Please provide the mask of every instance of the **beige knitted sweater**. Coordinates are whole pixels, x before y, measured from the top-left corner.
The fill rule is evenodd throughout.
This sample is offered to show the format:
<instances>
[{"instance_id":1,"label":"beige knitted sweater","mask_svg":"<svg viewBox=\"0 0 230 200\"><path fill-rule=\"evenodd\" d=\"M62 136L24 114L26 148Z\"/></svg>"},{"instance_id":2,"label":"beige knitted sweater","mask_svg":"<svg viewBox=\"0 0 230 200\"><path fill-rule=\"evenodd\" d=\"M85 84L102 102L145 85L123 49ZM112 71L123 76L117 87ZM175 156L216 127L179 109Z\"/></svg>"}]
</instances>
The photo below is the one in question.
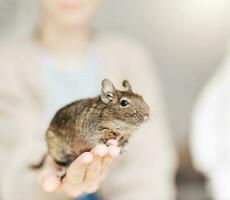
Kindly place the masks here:
<instances>
[{"instance_id":1,"label":"beige knitted sweater","mask_svg":"<svg viewBox=\"0 0 230 200\"><path fill-rule=\"evenodd\" d=\"M137 132L130 142L129 151L116 160L107 178L101 188L99 193L103 199L112 200L171 200L175 198L174 183L174 176L176 165L176 158L174 149L170 139L170 131L164 110L165 105L162 100L157 75L151 62L145 51L141 46L130 40L117 36L99 36L95 43L100 58L101 78L108 78L112 80L115 85L119 85L123 79L128 79L136 90L141 92L151 107L152 113L152 120ZM54 200L70 199L66 196L63 196L56 193L49 194L43 191L38 182L38 174L27 169L27 165L35 160L38 160L40 156L45 150L43 135L48 123L44 121L44 111L46 103L46 86L40 67L35 58L36 54L36 45L31 39L19 42L13 41L1 45L0 54L0 163L0 194L1 200L47 200L56 199Z\"/></svg>"}]
</instances>

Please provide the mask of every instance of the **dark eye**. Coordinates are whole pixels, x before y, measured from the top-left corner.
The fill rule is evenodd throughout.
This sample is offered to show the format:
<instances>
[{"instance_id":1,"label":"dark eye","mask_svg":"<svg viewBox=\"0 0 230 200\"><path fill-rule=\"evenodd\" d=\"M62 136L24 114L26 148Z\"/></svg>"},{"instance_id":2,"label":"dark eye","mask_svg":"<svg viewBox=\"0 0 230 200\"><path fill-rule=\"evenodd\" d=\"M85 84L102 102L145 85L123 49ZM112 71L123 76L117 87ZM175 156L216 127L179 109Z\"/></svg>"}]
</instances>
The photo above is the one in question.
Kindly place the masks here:
<instances>
[{"instance_id":1,"label":"dark eye","mask_svg":"<svg viewBox=\"0 0 230 200\"><path fill-rule=\"evenodd\" d=\"M123 107L127 107L125 106L129 105L129 102L126 100L122 100L120 103L120 105Z\"/></svg>"}]
</instances>

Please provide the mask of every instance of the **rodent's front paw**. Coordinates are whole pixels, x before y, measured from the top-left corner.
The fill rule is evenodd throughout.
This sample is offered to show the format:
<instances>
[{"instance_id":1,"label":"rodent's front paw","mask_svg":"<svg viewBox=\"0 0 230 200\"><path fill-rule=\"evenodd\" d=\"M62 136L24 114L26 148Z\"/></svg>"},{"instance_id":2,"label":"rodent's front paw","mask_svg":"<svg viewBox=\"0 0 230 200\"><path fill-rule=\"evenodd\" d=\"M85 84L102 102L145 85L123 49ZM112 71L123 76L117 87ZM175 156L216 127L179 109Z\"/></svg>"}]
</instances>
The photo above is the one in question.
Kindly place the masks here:
<instances>
[{"instance_id":1,"label":"rodent's front paw","mask_svg":"<svg viewBox=\"0 0 230 200\"><path fill-rule=\"evenodd\" d=\"M118 141L115 139L109 139L108 141L107 139L106 145L108 146L115 145L113 146L118 146Z\"/></svg>"}]
</instances>

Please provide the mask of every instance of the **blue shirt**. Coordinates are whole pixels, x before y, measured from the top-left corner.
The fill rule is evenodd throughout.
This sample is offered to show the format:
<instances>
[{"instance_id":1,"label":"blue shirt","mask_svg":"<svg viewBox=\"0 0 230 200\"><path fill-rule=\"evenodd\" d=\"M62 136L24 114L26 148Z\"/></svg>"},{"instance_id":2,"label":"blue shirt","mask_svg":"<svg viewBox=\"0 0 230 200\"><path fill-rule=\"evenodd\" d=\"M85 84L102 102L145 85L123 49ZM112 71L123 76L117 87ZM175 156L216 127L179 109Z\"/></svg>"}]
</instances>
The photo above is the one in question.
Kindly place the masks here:
<instances>
[{"instance_id":1,"label":"blue shirt","mask_svg":"<svg viewBox=\"0 0 230 200\"><path fill-rule=\"evenodd\" d=\"M38 60L42 68L45 79L47 96L47 109L46 107L47 115L47 119L50 121L56 112L58 110L62 107L77 100L85 98L92 97L96 96L100 94L100 88L101 83L99 69L97 56L95 52L90 54L89 58L86 63L82 66L68 66L64 69L59 67L57 63L48 55L43 52L39 54Z\"/></svg>"}]
</instances>

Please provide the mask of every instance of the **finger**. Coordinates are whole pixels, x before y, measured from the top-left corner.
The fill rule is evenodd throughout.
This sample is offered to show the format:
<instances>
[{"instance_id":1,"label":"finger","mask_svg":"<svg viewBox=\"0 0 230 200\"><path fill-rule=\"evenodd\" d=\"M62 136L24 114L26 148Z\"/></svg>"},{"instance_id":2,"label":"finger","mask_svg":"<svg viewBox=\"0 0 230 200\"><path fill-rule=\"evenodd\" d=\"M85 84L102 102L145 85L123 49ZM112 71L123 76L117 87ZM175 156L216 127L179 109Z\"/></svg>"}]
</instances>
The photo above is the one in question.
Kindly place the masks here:
<instances>
[{"instance_id":1,"label":"finger","mask_svg":"<svg viewBox=\"0 0 230 200\"><path fill-rule=\"evenodd\" d=\"M91 152L95 158L95 155L97 157L101 157L105 156L108 152L108 147L106 145L102 144L98 144L96 147L91 150Z\"/></svg>"},{"instance_id":2,"label":"finger","mask_svg":"<svg viewBox=\"0 0 230 200\"><path fill-rule=\"evenodd\" d=\"M53 192L59 189L61 185L61 183L57 176L55 175L57 174L48 174L44 176L42 182L42 187L44 191L49 192Z\"/></svg>"},{"instance_id":3,"label":"finger","mask_svg":"<svg viewBox=\"0 0 230 200\"><path fill-rule=\"evenodd\" d=\"M80 196L84 193L82 189L80 190L75 189L75 190L66 191L66 192L70 197L75 198L76 198Z\"/></svg>"},{"instance_id":4,"label":"finger","mask_svg":"<svg viewBox=\"0 0 230 200\"><path fill-rule=\"evenodd\" d=\"M108 169L112 162L112 157L109 155L105 156L102 160L102 164L101 173L102 173Z\"/></svg>"},{"instance_id":5,"label":"finger","mask_svg":"<svg viewBox=\"0 0 230 200\"><path fill-rule=\"evenodd\" d=\"M63 183L64 185L67 184L69 188L69 186L78 184L82 182L85 175L86 170L89 163L93 160L93 156L90 152L86 152L79 156L70 166L67 171L67 173L64 179L63 178Z\"/></svg>"},{"instance_id":6,"label":"finger","mask_svg":"<svg viewBox=\"0 0 230 200\"><path fill-rule=\"evenodd\" d=\"M102 161L102 165L100 175L101 173L100 181L104 179L107 174L109 167L110 167L113 160L113 157L108 153L107 155L103 157Z\"/></svg>"},{"instance_id":7,"label":"finger","mask_svg":"<svg viewBox=\"0 0 230 200\"><path fill-rule=\"evenodd\" d=\"M108 152L108 147L102 144L99 144L91 151L93 155L94 159L93 160L87 168L86 175L84 180L87 181L91 181L93 180L100 174L102 165L102 157L106 155Z\"/></svg>"},{"instance_id":8,"label":"finger","mask_svg":"<svg viewBox=\"0 0 230 200\"><path fill-rule=\"evenodd\" d=\"M98 180L102 181L106 176L108 172L109 167L110 167L114 157L118 156L120 153L120 148L115 146L110 146L108 149L108 153L107 155L103 157L102 161L102 165L100 175L100 179Z\"/></svg>"},{"instance_id":9,"label":"finger","mask_svg":"<svg viewBox=\"0 0 230 200\"><path fill-rule=\"evenodd\" d=\"M99 184L98 183L95 183L90 185L85 189L86 194L87 193L95 193L99 188Z\"/></svg>"},{"instance_id":10,"label":"finger","mask_svg":"<svg viewBox=\"0 0 230 200\"><path fill-rule=\"evenodd\" d=\"M116 146L109 146L108 148L108 152L109 156L114 157L116 157L120 155L121 148Z\"/></svg>"},{"instance_id":11,"label":"finger","mask_svg":"<svg viewBox=\"0 0 230 200\"><path fill-rule=\"evenodd\" d=\"M65 183L67 184L63 184L62 187L63 191L71 197L76 198L83 194L85 192L84 189L85 185L83 183L75 184L69 183L71 184Z\"/></svg>"},{"instance_id":12,"label":"finger","mask_svg":"<svg viewBox=\"0 0 230 200\"><path fill-rule=\"evenodd\" d=\"M90 152L86 152L79 156L70 166L67 171L67 173L62 182L62 187L66 193L73 197L77 197L83 193L84 192L83 187L84 189L84 185L83 181L88 164L92 161L93 157L91 153Z\"/></svg>"},{"instance_id":13,"label":"finger","mask_svg":"<svg viewBox=\"0 0 230 200\"><path fill-rule=\"evenodd\" d=\"M118 156L120 153L120 148L115 146L112 146L108 147L108 154L102 158L102 172L105 170L107 170L111 164L112 161L114 157Z\"/></svg>"}]
</instances>

